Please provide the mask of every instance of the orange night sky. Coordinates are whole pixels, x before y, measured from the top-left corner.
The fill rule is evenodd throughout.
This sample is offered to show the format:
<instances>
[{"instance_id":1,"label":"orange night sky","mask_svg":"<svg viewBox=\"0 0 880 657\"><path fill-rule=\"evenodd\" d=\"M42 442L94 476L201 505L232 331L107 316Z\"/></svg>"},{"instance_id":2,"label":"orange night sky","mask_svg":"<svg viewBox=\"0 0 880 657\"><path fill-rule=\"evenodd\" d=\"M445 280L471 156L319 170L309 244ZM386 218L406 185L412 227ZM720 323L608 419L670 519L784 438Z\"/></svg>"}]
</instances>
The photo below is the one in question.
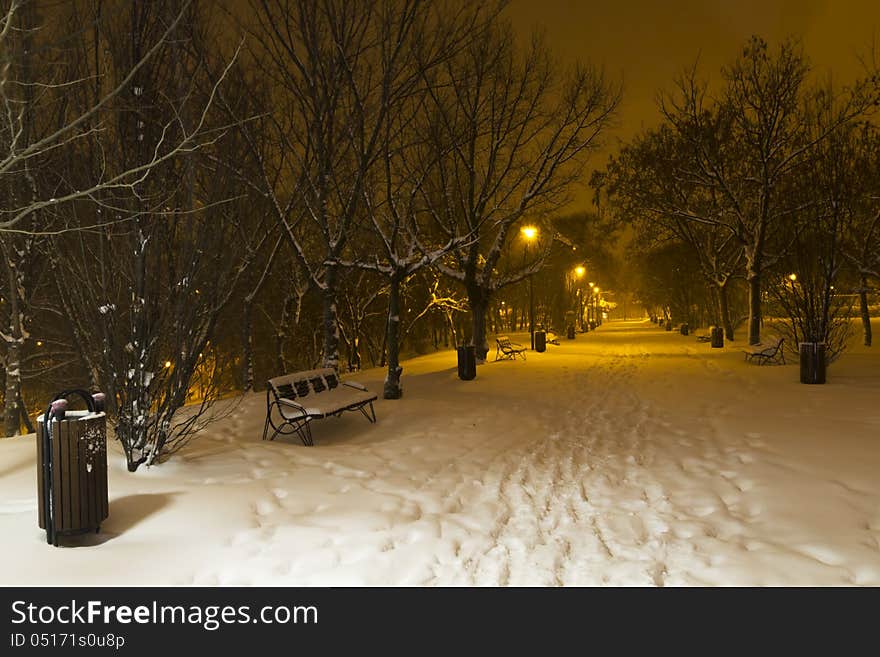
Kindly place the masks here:
<instances>
[{"instance_id":1,"label":"orange night sky","mask_svg":"<svg viewBox=\"0 0 880 657\"><path fill-rule=\"evenodd\" d=\"M758 34L772 43L791 34L802 37L806 52L818 71L831 71L842 81L857 76L862 69L858 57L869 52L873 38L880 42L880 0L621 0L597 2L582 0L512 0L507 12L524 36L536 29L544 29L555 53L567 61L579 58L604 65L608 73L624 77L625 88L619 127L612 136L608 151L613 150L614 140L627 138L658 121L654 97L659 89L668 87L675 74L699 57L703 73L716 76L721 66L732 59L751 34ZM597 154L593 162L594 167L602 167L606 154Z\"/></svg>"}]
</instances>

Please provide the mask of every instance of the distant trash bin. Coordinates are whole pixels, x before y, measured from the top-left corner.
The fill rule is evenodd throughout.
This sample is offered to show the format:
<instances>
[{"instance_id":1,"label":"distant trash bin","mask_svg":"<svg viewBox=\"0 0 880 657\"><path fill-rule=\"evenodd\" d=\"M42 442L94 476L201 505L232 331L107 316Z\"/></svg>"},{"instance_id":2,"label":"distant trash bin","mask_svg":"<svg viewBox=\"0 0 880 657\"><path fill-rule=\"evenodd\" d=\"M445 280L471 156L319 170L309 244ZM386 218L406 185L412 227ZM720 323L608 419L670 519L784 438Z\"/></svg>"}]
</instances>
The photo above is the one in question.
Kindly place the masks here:
<instances>
[{"instance_id":1,"label":"distant trash bin","mask_svg":"<svg viewBox=\"0 0 880 657\"><path fill-rule=\"evenodd\" d=\"M672 329L672 322L671 320L667 320L665 324L665 330L667 331L671 331Z\"/></svg>"},{"instance_id":2,"label":"distant trash bin","mask_svg":"<svg viewBox=\"0 0 880 657\"><path fill-rule=\"evenodd\" d=\"M461 380L473 380L476 376L476 349L474 345L466 345L457 347L458 367L458 375Z\"/></svg>"},{"instance_id":3,"label":"distant trash bin","mask_svg":"<svg viewBox=\"0 0 880 657\"><path fill-rule=\"evenodd\" d=\"M70 390L57 394L44 414L37 418L37 470L39 527L45 530L47 543L58 546L59 536L100 530L100 525L109 516L106 435L106 417L103 406L103 394L91 395L83 390ZM86 401L88 411L67 411L67 396L78 395Z\"/></svg>"},{"instance_id":4,"label":"distant trash bin","mask_svg":"<svg viewBox=\"0 0 880 657\"><path fill-rule=\"evenodd\" d=\"M687 323L682 323L680 327L680 334L684 336L688 336L689 334L689 324Z\"/></svg>"},{"instance_id":5,"label":"distant trash bin","mask_svg":"<svg viewBox=\"0 0 880 657\"><path fill-rule=\"evenodd\" d=\"M803 384L824 384L826 380L825 343L799 342L800 368L800 382Z\"/></svg>"},{"instance_id":6,"label":"distant trash bin","mask_svg":"<svg viewBox=\"0 0 880 657\"><path fill-rule=\"evenodd\" d=\"M724 332L722 327L715 326L711 328L711 348L723 348L724 344Z\"/></svg>"},{"instance_id":7,"label":"distant trash bin","mask_svg":"<svg viewBox=\"0 0 880 657\"><path fill-rule=\"evenodd\" d=\"M535 332L534 337L535 351L540 352L546 351L546 331L540 330Z\"/></svg>"},{"instance_id":8,"label":"distant trash bin","mask_svg":"<svg viewBox=\"0 0 880 657\"><path fill-rule=\"evenodd\" d=\"M567 329L567 339L571 340L575 339L575 326L572 324L570 324Z\"/></svg>"}]
</instances>

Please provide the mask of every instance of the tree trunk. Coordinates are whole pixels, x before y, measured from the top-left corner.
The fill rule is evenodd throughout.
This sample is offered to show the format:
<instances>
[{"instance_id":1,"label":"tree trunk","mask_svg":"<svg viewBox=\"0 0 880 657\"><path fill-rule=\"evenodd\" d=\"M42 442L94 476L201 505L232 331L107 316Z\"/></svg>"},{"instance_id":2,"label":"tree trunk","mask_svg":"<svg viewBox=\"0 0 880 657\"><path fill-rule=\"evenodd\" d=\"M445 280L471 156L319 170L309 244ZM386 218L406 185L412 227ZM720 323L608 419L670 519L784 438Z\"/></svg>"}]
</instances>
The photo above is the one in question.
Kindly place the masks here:
<instances>
[{"instance_id":1,"label":"tree trunk","mask_svg":"<svg viewBox=\"0 0 880 657\"><path fill-rule=\"evenodd\" d=\"M331 264L326 266L325 285L323 292L323 366L338 371L339 367L339 343L340 339L337 300L337 285L338 265Z\"/></svg>"},{"instance_id":2,"label":"tree trunk","mask_svg":"<svg viewBox=\"0 0 880 657\"><path fill-rule=\"evenodd\" d=\"M870 347L872 343L872 331L870 321L870 315L868 303L868 290L866 277L862 277L861 286L859 293L860 307L860 311L864 335L864 345Z\"/></svg>"},{"instance_id":3,"label":"tree trunk","mask_svg":"<svg viewBox=\"0 0 880 657\"><path fill-rule=\"evenodd\" d=\"M277 374L284 374L288 373L288 365L285 353L285 344L290 332L291 320L295 298L295 293L291 288L285 297L282 307L282 311L275 337L275 345L276 367ZM297 310L296 317L298 324L298 312Z\"/></svg>"},{"instance_id":4,"label":"tree trunk","mask_svg":"<svg viewBox=\"0 0 880 657\"><path fill-rule=\"evenodd\" d=\"M400 278L397 274L393 274L390 281L388 314L387 323L387 355L388 373L385 380L383 395L385 399L399 399L402 395L400 380L402 369L399 364L400 304Z\"/></svg>"},{"instance_id":5,"label":"tree trunk","mask_svg":"<svg viewBox=\"0 0 880 657\"><path fill-rule=\"evenodd\" d=\"M253 303L245 299L243 310L242 339L242 388L244 392L249 392L254 390L254 361L253 338Z\"/></svg>"},{"instance_id":6,"label":"tree trunk","mask_svg":"<svg viewBox=\"0 0 880 657\"><path fill-rule=\"evenodd\" d=\"M27 433L35 433L35 428L28 414L26 406L24 404L23 400L20 396L18 400L18 404L20 411L20 416L22 421L25 426Z\"/></svg>"},{"instance_id":7,"label":"tree trunk","mask_svg":"<svg viewBox=\"0 0 880 657\"><path fill-rule=\"evenodd\" d=\"M18 435L20 428L20 410L19 405L21 378L20 371L20 347L17 342L13 341L7 343L5 401L4 436L13 436Z\"/></svg>"},{"instance_id":8,"label":"tree trunk","mask_svg":"<svg viewBox=\"0 0 880 657\"><path fill-rule=\"evenodd\" d=\"M20 415L19 400L21 396L21 346L23 342L23 331L19 292L23 286L19 271L12 259L14 247L8 250L3 243L3 247L0 257L4 257L5 263L7 286L7 299L9 318L7 333L3 336L6 346L5 399L4 424L4 436L13 436L18 435L20 428Z\"/></svg>"},{"instance_id":9,"label":"tree trunk","mask_svg":"<svg viewBox=\"0 0 880 657\"><path fill-rule=\"evenodd\" d=\"M486 333L486 320L488 309L489 296L485 291L475 285L469 292L469 304L471 309L472 321L472 343L475 347L477 360L482 363L486 360L489 349Z\"/></svg>"},{"instance_id":10,"label":"tree trunk","mask_svg":"<svg viewBox=\"0 0 880 657\"><path fill-rule=\"evenodd\" d=\"M752 271L749 275L748 279L749 289L749 328L748 339L750 345L756 345L760 343L761 321L761 278L760 273Z\"/></svg>"},{"instance_id":11,"label":"tree trunk","mask_svg":"<svg viewBox=\"0 0 880 657\"><path fill-rule=\"evenodd\" d=\"M734 341L734 327L731 318L730 313L727 282L726 284L717 286L717 296L721 323L724 329L726 339L730 341Z\"/></svg>"}]
</instances>

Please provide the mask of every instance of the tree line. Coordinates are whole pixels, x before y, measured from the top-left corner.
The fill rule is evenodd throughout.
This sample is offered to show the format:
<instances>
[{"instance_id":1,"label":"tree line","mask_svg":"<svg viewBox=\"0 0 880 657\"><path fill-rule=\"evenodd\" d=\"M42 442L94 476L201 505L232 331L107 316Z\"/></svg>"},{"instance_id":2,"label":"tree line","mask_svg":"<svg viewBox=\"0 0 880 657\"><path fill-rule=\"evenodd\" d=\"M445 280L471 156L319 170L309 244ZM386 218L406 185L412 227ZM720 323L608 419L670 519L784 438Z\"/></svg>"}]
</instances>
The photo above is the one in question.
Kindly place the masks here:
<instances>
[{"instance_id":1,"label":"tree line","mask_svg":"<svg viewBox=\"0 0 880 657\"><path fill-rule=\"evenodd\" d=\"M260 378L318 365L340 369L358 367L363 359L387 368L384 397L401 397L401 348L471 341L485 359L487 320L497 326L500 297L511 299L559 247L554 223L614 118L622 87L593 65L562 66L539 34L523 46L504 15L504 2L393 0L250 0L244 3L158 0L5 0L0 3L0 159L2 278L0 285L0 338L5 382L3 402L5 436L31 429L29 414L50 391L80 380L107 393L109 414L131 469L161 461L185 445L212 415L205 411L229 390L252 390ZM547 226L525 258L516 239L524 222Z\"/></svg>"},{"instance_id":2,"label":"tree line","mask_svg":"<svg viewBox=\"0 0 880 657\"><path fill-rule=\"evenodd\" d=\"M863 58L863 76L845 83L831 76L819 76L795 37L774 46L755 36L715 79L702 76L697 65L684 71L657 100L662 122L628 142L610 162L603 178L619 219L634 228L634 261L640 263L640 294L655 311L677 321L700 322L700 315L722 327L732 341L741 315L745 319L748 344L760 344L765 314L776 320L794 348L801 342L825 342L833 357L843 349L854 299L858 300L866 346L871 344L869 294L877 289L880 249L880 132L876 121L880 84L876 57Z\"/></svg>"}]
</instances>

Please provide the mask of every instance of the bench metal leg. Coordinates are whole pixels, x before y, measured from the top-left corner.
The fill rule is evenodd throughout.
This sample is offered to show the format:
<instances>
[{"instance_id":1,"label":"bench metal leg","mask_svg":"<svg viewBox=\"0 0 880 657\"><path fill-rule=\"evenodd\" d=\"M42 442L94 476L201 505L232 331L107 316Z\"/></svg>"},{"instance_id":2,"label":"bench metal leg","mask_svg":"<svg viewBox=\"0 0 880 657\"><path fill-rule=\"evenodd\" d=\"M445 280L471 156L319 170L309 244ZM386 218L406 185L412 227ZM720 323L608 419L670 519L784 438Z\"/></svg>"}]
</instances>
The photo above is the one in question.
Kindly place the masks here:
<instances>
[{"instance_id":1,"label":"bench metal leg","mask_svg":"<svg viewBox=\"0 0 880 657\"><path fill-rule=\"evenodd\" d=\"M296 423L297 425L295 429L301 440L305 446L314 446L314 445L310 429L310 422L306 421L301 423Z\"/></svg>"},{"instance_id":2,"label":"bench metal leg","mask_svg":"<svg viewBox=\"0 0 880 657\"><path fill-rule=\"evenodd\" d=\"M365 405L359 407L358 409L366 418L370 423L376 423L376 418L374 409L373 402L369 402L369 414L367 411Z\"/></svg>"}]
</instances>

